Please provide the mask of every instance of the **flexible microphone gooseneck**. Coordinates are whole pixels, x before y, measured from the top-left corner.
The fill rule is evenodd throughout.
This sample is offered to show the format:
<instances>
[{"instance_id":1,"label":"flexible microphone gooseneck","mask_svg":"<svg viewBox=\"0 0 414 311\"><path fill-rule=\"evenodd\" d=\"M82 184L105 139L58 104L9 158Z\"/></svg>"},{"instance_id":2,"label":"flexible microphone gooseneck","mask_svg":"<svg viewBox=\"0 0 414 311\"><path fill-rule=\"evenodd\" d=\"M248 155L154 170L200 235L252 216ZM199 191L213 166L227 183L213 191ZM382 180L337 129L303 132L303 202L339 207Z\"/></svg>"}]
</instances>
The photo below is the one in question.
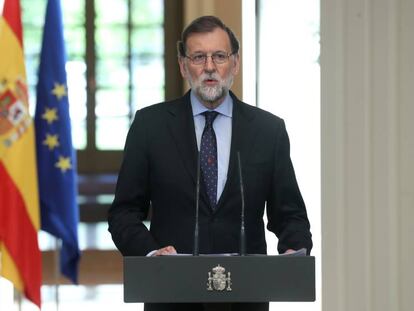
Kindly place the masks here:
<instances>
[{"instance_id":1,"label":"flexible microphone gooseneck","mask_svg":"<svg viewBox=\"0 0 414 311\"><path fill-rule=\"evenodd\" d=\"M194 237L193 256L198 256L199 254L199 216L200 186L200 152L198 153L197 162L197 166L196 195L196 199L195 197L196 203L195 220Z\"/></svg>"},{"instance_id":2,"label":"flexible microphone gooseneck","mask_svg":"<svg viewBox=\"0 0 414 311\"><path fill-rule=\"evenodd\" d=\"M246 254L246 246L245 227L245 206L244 193L244 189L242 175L241 161L240 157L240 153L241 152L237 151L238 166L239 176L240 185L241 201L241 214L240 235L240 256L245 256Z\"/></svg>"}]
</instances>

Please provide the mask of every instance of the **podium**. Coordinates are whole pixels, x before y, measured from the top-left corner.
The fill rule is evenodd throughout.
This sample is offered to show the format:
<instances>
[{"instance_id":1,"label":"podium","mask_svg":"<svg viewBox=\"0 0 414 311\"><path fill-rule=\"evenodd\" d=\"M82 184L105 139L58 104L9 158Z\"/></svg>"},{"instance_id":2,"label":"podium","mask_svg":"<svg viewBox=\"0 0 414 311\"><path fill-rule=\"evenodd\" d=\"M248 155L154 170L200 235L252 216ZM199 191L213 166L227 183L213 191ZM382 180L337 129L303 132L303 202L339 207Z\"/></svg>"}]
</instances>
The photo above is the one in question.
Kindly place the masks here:
<instances>
[{"instance_id":1,"label":"podium","mask_svg":"<svg viewBox=\"0 0 414 311\"><path fill-rule=\"evenodd\" d=\"M237 256L207 256L168 256L146 257L124 257L124 302L142 302L155 303L174 302L178 303L187 302L259 302L282 301L315 301L315 258L311 256L273 256L259 255Z\"/></svg>"}]
</instances>

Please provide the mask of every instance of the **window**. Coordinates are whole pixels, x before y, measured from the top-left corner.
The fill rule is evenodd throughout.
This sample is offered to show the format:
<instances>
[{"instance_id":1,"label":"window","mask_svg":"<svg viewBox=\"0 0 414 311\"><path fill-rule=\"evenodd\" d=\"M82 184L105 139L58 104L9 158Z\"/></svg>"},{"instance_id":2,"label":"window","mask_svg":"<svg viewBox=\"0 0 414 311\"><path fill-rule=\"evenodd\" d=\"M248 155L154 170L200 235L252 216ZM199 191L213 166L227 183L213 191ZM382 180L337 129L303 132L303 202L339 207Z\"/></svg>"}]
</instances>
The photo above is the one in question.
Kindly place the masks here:
<instances>
[{"instance_id":1,"label":"window","mask_svg":"<svg viewBox=\"0 0 414 311\"><path fill-rule=\"evenodd\" d=\"M126 0L73 0L69 1L61 1L64 26L64 32L67 54L66 65L74 147L78 148L79 172L99 171L101 167L116 172L120 159L120 152L123 148L127 132L136 110L164 100L165 96L164 31L164 0L142 0L138 1ZM46 4L45 0L21 0L27 73L32 111L35 103L37 74Z\"/></svg>"},{"instance_id":2,"label":"window","mask_svg":"<svg viewBox=\"0 0 414 311\"><path fill-rule=\"evenodd\" d=\"M164 60L163 5L162 0L133 1L101 0L95 2L96 19L95 24L96 68L96 103L95 107L96 125L96 147L103 150L118 149L123 148L126 134L135 110L164 100ZM115 9L118 14L113 14Z\"/></svg>"}]
</instances>

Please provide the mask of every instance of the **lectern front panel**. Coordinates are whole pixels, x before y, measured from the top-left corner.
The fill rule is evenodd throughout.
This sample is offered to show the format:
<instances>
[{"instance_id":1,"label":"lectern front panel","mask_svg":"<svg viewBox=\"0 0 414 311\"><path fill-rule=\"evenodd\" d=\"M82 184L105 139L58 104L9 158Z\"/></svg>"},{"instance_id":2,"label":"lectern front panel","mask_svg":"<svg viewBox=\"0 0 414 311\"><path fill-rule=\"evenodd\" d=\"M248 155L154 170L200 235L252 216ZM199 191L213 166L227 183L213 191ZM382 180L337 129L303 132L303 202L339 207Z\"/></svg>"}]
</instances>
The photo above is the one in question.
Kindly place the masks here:
<instances>
[{"instance_id":1,"label":"lectern front panel","mask_svg":"<svg viewBox=\"0 0 414 311\"><path fill-rule=\"evenodd\" d=\"M315 301L315 258L311 256L302 257L276 256L200 256L196 257L188 256L164 256L160 257L124 257L124 302L257 302L280 301Z\"/></svg>"}]
</instances>

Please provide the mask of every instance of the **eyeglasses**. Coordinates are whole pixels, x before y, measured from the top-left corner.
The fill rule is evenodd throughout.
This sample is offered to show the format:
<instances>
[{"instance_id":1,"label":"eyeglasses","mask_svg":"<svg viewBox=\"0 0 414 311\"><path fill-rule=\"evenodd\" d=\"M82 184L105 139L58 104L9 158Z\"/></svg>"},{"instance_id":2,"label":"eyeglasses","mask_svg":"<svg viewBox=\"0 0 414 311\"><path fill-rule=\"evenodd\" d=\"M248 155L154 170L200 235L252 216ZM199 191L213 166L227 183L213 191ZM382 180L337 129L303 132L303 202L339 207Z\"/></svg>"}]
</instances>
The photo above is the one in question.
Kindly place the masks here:
<instances>
[{"instance_id":1,"label":"eyeglasses","mask_svg":"<svg viewBox=\"0 0 414 311\"><path fill-rule=\"evenodd\" d=\"M227 62L230 56L231 56L235 53L215 52L210 55L202 53L195 54L191 56L186 55L185 57L186 57L190 60L193 65L205 65L208 57L212 57L211 58L215 65L219 64L223 64Z\"/></svg>"}]
</instances>

